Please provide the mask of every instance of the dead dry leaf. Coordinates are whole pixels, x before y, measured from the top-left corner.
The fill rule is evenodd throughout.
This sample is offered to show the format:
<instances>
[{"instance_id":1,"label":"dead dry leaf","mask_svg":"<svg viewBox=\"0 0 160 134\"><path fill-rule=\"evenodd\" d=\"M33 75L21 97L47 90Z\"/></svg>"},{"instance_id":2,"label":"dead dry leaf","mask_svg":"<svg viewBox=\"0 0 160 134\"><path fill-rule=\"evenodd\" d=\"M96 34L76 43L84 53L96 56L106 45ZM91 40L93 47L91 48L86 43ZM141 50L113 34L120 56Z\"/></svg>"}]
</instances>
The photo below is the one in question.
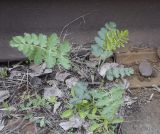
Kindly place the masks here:
<instances>
[{"instance_id":1,"label":"dead dry leaf","mask_svg":"<svg viewBox=\"0 0 160 134\"><path fill-rule=\"evenodd\" d=\"M130 106L137 101L137 97L135 97L131 98L130 96L126 95L124 97L124 102L126 106Z\"/></svg>"},{"instance_id":2,"label":"dead dry leaf","mask_svg":"<svg viewBox=\"0 0 160 134\"><path fill-rule=\"evenodd\" d=\"M118 63L104 63L99 69L98 71L101 76L104 77L105 77L107 71L110 70L110 69L118 66Z\"/></svg>"},{"instance_id":3,"label":"dead dry leaf","mask_svg":"<svg viewBox=\"0 0 160 134\"><path fill-rule=\"evenodd\" d=\"M62 102L56 102L54 105L53 113L56 113L57 109L60 107L61 103Z\"/></svg>"},{"instance_id":4,"label":"dead dry leaf","mask_svg":"<svg viewBox=\"0 0 160 134\"><path fill-rule=\"evenodd\" d=\"M2 131L4 129L5 125L4 126L4 121L0 121L0 131Z\"/></svg>"},{"instance_id":5,"label":"dead dry leaf","mask_svg":"<svg viewBox=\"0 0 160 134\"><path fill-rule=\"evenodd\" d=\"M2 113L0 113L0 131L2 131L3 130L5 126L4 125L4 120L2 119L3 117Z\"/></svg>"},{"instance_id":6,"label":"dead dry leaf","mask_svg":"<svg viewBox=\"0 0 160 134\"><path fill-rule=\"evenodd\" d=\"M124 89L128 89L130 85L129 81L126 79L122 79L123 81L123 85Z\"/></svg>"},{"instance_id":7,"label":"dead dry leaf","mask_svg":"<svg viewBox=\"0 0 160 134\"><path fill-rule=\"evenodd\" d=\"M30 69L34 72L32 72L28 74L32 77L35 77L36 75L36 77L48 74L52 73L52 69L47 69L45 64L37 65L34 64L30 66Z\"/></svg>"},{"instance_id":8,"label":"dead dry leaf","mask_svg":"<svg viewBox=\"0 0 160 134\"><path fill-rule=\"evenodd\" d=\"M72 128L78 128L82 126L84 121L84 119L83 121L80 117L76 116L72 116L74 117L70 118L70 120L65 122L60 123L59 125L66 131Z\"/></svg>"},{"instance_id":9,"label":"dead dry leaf","mask_svg":"<svg viewBox=\"0 0 160 134\"><path fill-rule=\"evenodd\" d=\"M0 111L16 111L17 109L13 106L12 106L5 108L1 108Z\"/></svg>"},{"instance_id":10,"label":"dead dry leaf","mask_svg":"<svg viewBox=\"0 0 160 134\"><path fill-rule=\"evenodd\" d=\"M62 98L64 95L62 91L55 85L51 86L53 87L48 87L44 88L44 97L46 98L54 96L57 97Z\"/></svg>"},{"instance_id":11,"label":"dead dry leaf","mask_svg":"<svg viewBox=\"0 0 160 134\"><path fill-rule=\"evenodd\" d=\"M10 94L8 90L1 90L0 93L0 102L2 102L11 96L10 95Z\"/></svg>"},{"instance_id":12,"label":"dead dry leaf","mask_svg":"<svg viewBox=\"0 0 160 134\"><path fill-rule=\"evenodd\" d=\"M71 87L75 86L78 81L78 79L74 77L72 77L70 78L65 81L68 88L73 88Z\"/></svg>"},{"instance_id":13,"label":"dead dry leaf","mask_svg":"<svg viewBox=\"0 0 160 134\"><path fill-rule=\"evenodd\" d=\"M86 61L86 65L91 68L95 68L98 64L98 62L96 61Z\"/></svg>"},{"instance_id":14,"label":"dead dry leaf","mask_svg":"<svg viewBox=\"0 0 160 134\"><path fill-rule=\"evenodd\" d=\"M55 78L56 80L64 82L67 77L71 75L70 73L65 72L61 73L63 72L57 72Z\"/></svg>"},{"instance_id":15,"label":"dead dry leaf","mask_svg":"<svg viewBox=\"0 0 160 134\"><path fill-rule=\"evenodd\" d=\"M93 134L93 132L89 132L86 134Z\"/></svg>"}]
</instances>

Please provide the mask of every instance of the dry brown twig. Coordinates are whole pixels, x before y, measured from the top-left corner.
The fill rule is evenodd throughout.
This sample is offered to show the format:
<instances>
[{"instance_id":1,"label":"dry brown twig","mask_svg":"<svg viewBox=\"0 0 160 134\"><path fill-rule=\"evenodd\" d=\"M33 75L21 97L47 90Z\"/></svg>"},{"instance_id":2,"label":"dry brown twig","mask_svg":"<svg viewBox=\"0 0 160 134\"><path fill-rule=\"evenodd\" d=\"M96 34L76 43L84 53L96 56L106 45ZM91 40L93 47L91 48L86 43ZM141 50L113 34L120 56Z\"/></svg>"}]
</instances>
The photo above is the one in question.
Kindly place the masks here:
<instances>
[{"instance_id":1,"label":"dry brown twig","mask_svg":"<svg viewBox=\"0 0 160 134\"><path fill-rule=\"evenodd\" d=\"M23 74L21 81L18 87L18 90L22 84L25 77L25 74Z\"/></svg>"},{"instance_id":2,"label":"dry brown twig","mask_svg":"<svg viewBox=\"0 0 160 134\"><path fill-rule=\"evenodd\" d=\"M149 98L149 101L151 101L154 95L154 93L152 93Z\"/></svg>"},{"instance_id":3,"label":"dry brown twig","mask_svg":"<svg viewBox=\"0 0 160 134\"><path fill-rule=\"evenodd\" d=\"M74 19L65 25L62 30L60 34L60 39L61 39L64 40L64 36L63 39L62 38L63 32L64 34L65 29L75 22L80 19L82 19L84 24L85 24L85 19L84 18L92 13L88 13L84 14L80 16L79 17ZM66 35L65 36L66 38Z\"/></svg>"}]
</instances>

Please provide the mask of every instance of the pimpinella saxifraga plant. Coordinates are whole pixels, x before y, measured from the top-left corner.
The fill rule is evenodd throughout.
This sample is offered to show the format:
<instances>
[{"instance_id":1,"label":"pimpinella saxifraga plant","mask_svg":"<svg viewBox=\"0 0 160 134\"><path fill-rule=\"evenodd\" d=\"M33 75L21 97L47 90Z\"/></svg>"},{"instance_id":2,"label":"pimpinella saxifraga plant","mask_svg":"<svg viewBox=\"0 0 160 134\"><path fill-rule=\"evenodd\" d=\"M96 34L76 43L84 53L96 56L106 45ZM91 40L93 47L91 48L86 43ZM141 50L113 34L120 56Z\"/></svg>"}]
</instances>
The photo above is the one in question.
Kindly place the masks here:
<instances>
[{"instance_id":1,"label":"pimpinella saxifraga plant","mask_svg":"<svg viewBox=\"0 0 160 134\"><path fill-rule=\"evenodd\" d=\"M116 49L120 47L124 47L124 44L127 43L128 39L128 30L121 30L117 29L116 24L113 22L108 22L110 23L106 23L105 26L100 29L100 31L98 31L98 35L95 38L95 42L97 42L93 45L92 46L92 53L96 56L102 58L100 59L105 59L113 55L113 51L117 50Z\"/></svg>"},{"instance_id":2,"label":"pimpinella saxifraga plant","mask_svg":"<svg viewBox=\"0 0 160 134\"><path fill-rule=\"evenodd\" d=\"M95 37L95 41L96 43L90 48L92 48L92 52L95 56L101 58L99 59L105 61L105 59L106 59L113 55L113 53L117 48L124 47L125 43L127 43L128 39L128 30L121 30L117 29L116 24L113 22L108 22L110 23L106 23L104 27L102 27L98 33L97 37ZM135 71L131 68L117 67L116 67L109 69L106 73L106 78L111 81L112 81L116 78L123 78L123 77L132 75L134 72Z\"/></svg>"},{"instance_id":3,"label":"pimpinella saxifraga plant","mask_svg":"<svg viewBox=\"0 0 160 134\"><path fill-rule=\"evenodd\" d=\"M40 64L43 62L45 62L46 63L48 68L52 68L56 65L60 65L66 69L69 69L71 65L70 63L71 63L69 59L69 53L71 49L69 42L66 42L60 43L60 41L57 35L55 34L51 34L51 35L47 37L46 35L42 34L38 34L38 35L33 33L31 34L25 33L24 36L14 36L10 42L10 46L16 48L20 51L24 53L29 59L34 61L35 64Z\"/></svg>"},{"instance_id":4,"label":"pimpinella saxifraga plant","mask_svg":"<svg viewBox=\"0 0 160 134\"><path fill-rule=\"evenodd\" d=\"M134 74L134 70L131 68L117 67L113 67L115 68L112 68L106 72L106 78L111 81L115 80L113 79L123 78L127 76L132 76L130 75Z\"/></svg>"},{"instance_id":5,"label":"pimpinella saxifraga plant","mask_svg":"<svg viewBox=\"0 0 160 134\"><path fill-rule=\"evenodd\" d=\"M69 102L68 109L65 111L63 113L61 117L64 118L70 118L75 115L89 122L89 131L97 133L113 134L115 129L115 124L123 122L123 118L118 116L117 115L118 112L120 107L123 105L124 99L123 101L123 96L124 90L122 86L118 85L107 91L103 89L99 89L95 90L96 89L88 90L86 83L78 82L73 88L71 93L72 95Z\"/></svg>"}]
</instances>

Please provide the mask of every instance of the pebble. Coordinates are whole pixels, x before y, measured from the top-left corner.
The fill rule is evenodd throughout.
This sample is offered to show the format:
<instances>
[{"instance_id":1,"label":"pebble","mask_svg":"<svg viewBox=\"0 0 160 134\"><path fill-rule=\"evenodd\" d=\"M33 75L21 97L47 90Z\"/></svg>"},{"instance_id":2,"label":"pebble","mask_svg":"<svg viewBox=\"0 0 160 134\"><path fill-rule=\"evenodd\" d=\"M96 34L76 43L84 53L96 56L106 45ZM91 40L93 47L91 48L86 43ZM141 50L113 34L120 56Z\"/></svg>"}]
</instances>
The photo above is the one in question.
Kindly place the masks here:
<instances>
[{"instance_id":1,"label":"pebble","mask_svg":"<svg viewBox=\"0 0 160 134\"><path fill-rule=\"evenodd\" d=\"M153 69L151 65L148 61L144 61L140 63L139 68L140 74L145 77L150 77L152 75L153 71Z\"/></svg>"}]
</instances>

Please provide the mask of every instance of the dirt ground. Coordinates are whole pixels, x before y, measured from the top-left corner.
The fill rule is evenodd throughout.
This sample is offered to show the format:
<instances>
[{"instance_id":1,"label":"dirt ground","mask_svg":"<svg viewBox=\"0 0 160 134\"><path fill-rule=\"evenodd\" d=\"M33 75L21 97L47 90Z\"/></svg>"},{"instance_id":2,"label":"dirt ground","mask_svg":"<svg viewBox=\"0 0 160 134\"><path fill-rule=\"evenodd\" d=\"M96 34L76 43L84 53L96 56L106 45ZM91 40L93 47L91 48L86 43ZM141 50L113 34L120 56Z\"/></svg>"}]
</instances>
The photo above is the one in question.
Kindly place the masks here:
<instances>
[{"instance_id":1,"label":"dirt ground","mask_svg":"<svg viewBox=\"0 0 160 134\"><path fill-rule=\"evenodd\" d=\"M159 134L160 132L160 116L159 118L160 110L160 94L155 91L151 89L137 89L131 91L133 96L136 97L138 97L138 101L134 104L133 103L132 107L126 110L126 119L125 123L122 124L122 134ZM150 101L150 98L153 94L153 97Z\"/></svg>"},{"instance_id":2,"label":"dirt ground","mask_svg":"<svg viewBox=\"0 0 160 134\"><path fill-rule=\"evenodd\" d=\"M89 13L91 15L85 16L84 20L80 19L68 27L67 34L70 34L66 37L74 44L85 44L89 42L92 42L97 31L106 22L111 20L116 22L120 27L129 29L130 33L130 40L128 45L134 46L155 47L159 46L160 38L159 39L160 31L160 1L156 0L152 1L146 0L139 1L135 0L112 1L99 0L77 1L70 0L64 1L32 1L1 1L0 4L0 61L17 60L25 58L23 55L12 49L8 45L9 39L14 35L21 34L25 32L42 32L47 34L54 31L60 33L63 27L74 19L84 14ZM132 95L138 97L138 102L135 103L131 108L126 110L126 122L122 126L122 134L160 134L160 94L157 92L150 89L138 89L136 90L132 90ZM149 99L152 94L154 94L152 99L150 101Z\"/></svg>"}]
</instances>

